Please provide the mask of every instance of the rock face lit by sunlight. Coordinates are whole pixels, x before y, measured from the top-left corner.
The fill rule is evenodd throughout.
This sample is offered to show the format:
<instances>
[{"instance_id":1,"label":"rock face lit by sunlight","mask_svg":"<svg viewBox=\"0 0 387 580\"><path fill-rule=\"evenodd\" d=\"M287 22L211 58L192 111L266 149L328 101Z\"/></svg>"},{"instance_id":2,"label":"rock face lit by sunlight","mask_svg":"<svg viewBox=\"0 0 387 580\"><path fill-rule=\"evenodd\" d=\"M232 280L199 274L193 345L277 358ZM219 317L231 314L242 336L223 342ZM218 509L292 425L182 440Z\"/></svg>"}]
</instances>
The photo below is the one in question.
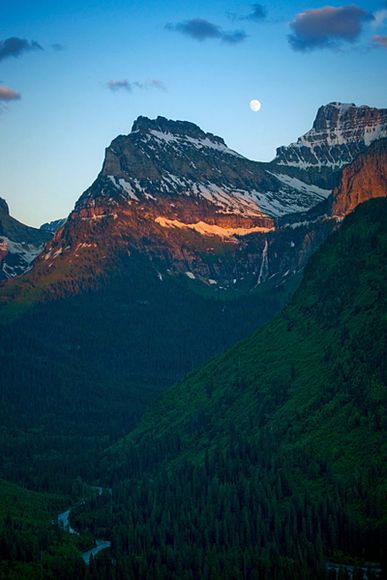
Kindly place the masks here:
<instances>
[{"instance_id":1,"label":"rock face lit by sunlight","mask_svg":"<svg viewBox=\"0 0 387 580\"><path fill-rule=\"evenodd\" d=\"M195 223L184 223L178 220L168 219L160 216L154 220L163 227L170 228L190 229L195 231L200 234L208 236L218 236L224 238L231 238L234 236L244 236L253 233L266 233L270 231L274 231L274 228L258 227L245 228L237 227L223 227L216 225L205 223L203 220Z\"/></svg>"}]
</instances>

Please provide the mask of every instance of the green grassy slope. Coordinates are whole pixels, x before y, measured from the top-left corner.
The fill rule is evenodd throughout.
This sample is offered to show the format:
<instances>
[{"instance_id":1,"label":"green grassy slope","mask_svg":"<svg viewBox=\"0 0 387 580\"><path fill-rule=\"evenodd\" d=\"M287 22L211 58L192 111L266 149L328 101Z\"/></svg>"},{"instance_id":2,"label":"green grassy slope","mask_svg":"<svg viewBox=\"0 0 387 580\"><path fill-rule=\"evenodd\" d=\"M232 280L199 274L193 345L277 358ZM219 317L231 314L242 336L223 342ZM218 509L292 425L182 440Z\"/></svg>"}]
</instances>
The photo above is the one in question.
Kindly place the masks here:
<instances>
[{"instance_id":1,"label":"green grassy slope","mask_svg":"<svg viewBox=\"0 0 387 580\"><path fill-rule=\"evenodd\" d=\"M387 527L386 498L387 486L386 308L387 200L375 200L360 206L328 240L308 264L301 287L279 317L169 390L165 396L147 413L136 430L105 454L105 467L115 482L116 522L112 549L120 570L129 577L166 578L326 578L325 562L328 558L347 562L385 561L384 544Z\"/></svg>"}]
</instances>

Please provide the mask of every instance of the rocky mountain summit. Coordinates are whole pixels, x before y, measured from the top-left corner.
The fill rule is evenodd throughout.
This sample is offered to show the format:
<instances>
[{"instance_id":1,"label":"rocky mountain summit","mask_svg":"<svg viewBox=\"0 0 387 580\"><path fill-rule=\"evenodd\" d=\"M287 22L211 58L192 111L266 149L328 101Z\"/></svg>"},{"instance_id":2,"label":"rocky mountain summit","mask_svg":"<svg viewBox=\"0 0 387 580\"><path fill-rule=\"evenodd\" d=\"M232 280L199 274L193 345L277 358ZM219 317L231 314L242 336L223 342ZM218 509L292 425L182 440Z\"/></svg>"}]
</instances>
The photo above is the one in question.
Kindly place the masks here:
<instances>
[{"instance_id":1,"label":"rocky mountain summit","mask_svg":"<svg viewBox=\"0 0 387 580\"><path fill-rule=\"evenodd\" d=\"M154 120L140 117L134 122L131 134L117 137L106 150L103 168L96 182L82 195L78 207L88 199L107 194L114 199L121 197L136 202L164 199L169 196L194 198L199 204L204 202L216 208L217 213L258 218L263 215L273 217L309 208L330 193L274 173L264 164L249 160L227 147L223 139L210 133L206 133L193 123L167 120L161 116Z\"/></svg>"},{"instance_id":2,"label":"rocky mountain summit","mask_svg":"<svg viewBox=\"0 0 387 580\"><path fill-rule=\"evenodd\" d=\"M167 276L179 274L218 289L252 288L263 283L269 276L267 261L270 246L277 265L270 274L288 275L298 269L310 252L304 246L304 233L287 231L284 236L272 238L271 234L276 231L278 218L287 214L304 212L329 196L330 192L282 174L275 174L271 167L247 159L227 147L221 138L205 132L192 123L168 120L162 117L152 120L140 116L129 135L117 137L106 150L103 166L98 178L80 198L64 226L57 231L40 260L40 268L50 273L64 262L74 271L79 268L85 276L85 268L81 265L86 260L103 269L120 252L137 252L150 258L161 281Z\"/></svg>"},{"instance_id":3,"label":"rocky mountain summit","mask_svg":"<svg viewBox=\"0 0 387 580\"><path fill-rule=\"evenodd\" d=\"M287 173L323 187L332 187L336 185L342 168L350 163L372 143L387 136L387 109L380 109L363 106L333 102L319 109L311 130L299 138L296 143L278 148L276 157L273 164Z\"/></svg>"},{"instance_id":4,"label":"rocky mountain summit","mask_svg":"<svg viewBox=\"0 0 387 580\"><path fill-rule=\"evenodd\" d=\"M313 128L295 144L279 150L273 163L261 163L249 160L228 147L222 138L206 132L190 122L138 117L129 134L117 136L106 150L102 170L94 182L81 196L66 222L55 224L53 238L39 258L31 276L38 286L44 278L47 289L53 284L77 289L80 285L94 285L97 278L112 267L119 255L140 255L146 257L161 282L172 276L184 276L190 280L202 283L214 290L250 291L269 281L279 283L302 269L310 255L344 215L362 201L385 194L385 150L368 146L381 143L387 129L387 110L332 103L319 109ZM350 192L341 179L345 165L344 181L349 172L361 190ZM368 174L374 176L372 182L356 182L357 171L364 175L369 162L373 164Z\"/></svg>"}]
</instances>

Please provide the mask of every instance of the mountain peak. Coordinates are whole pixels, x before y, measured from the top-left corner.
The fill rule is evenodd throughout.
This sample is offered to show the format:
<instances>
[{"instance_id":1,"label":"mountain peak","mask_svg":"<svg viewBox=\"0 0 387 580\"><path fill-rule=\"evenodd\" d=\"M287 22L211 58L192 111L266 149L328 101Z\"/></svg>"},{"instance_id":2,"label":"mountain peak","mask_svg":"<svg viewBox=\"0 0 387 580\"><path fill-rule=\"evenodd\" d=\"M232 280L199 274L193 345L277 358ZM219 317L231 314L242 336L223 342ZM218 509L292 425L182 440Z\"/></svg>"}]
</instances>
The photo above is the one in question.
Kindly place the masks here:
<instances>
[{"instance_id":1,"label":"mountain peak","mask_svg":"<svg viewBox=\"0 0 387 580\"><path fill-rule=\"evenodd\" d=\"M321 110L332 109L343 110L347 110L351 108L369 108L367 109L371 108L367 106L359 106L359 107L354 103L344 103L337 101L332 101L326 105L322 105L319 109L319 111Z\"/></svg>"},{"instance_id":2,"label":"mountain peak","mask_svg":"<svg viewBox=\"0 0 387 580\"><path fill-rule=\"evenodd\" d=\"M158 135L162 134L166 135L170 135L182 138L190 138L202 140L207 139L214 143L225 146L225 142L222 138L211 133L204 132L200 127L193 123L188 121L171 120L159 115L155 120L144 116L140 116L133 122L132 133L138 133Z\"/></svg>"},{"instance_id":3,"label":"mountain peak","mask_svg":"<svg viewBox=\"0 0 387 580\"><path fill-rule=\"evenodd\" d=\"M371 143L387 136L387 109L379 109L363 105L358 107L353 103L332 102L319 108L312 128L298 139L297 142L285 147L278 148L275 162L279 165L309 172L313 169L319 171L329 168L331 172L338 171L344 166L352 162L358 154L364 151Z\"/></svg>"},{"instance_id":4,"label":"mountain peak","mask_svg":"<svg viewBox=\"0 0 387 580\"><path fill-rule=\"evenodd\" d=\"M386 110L374 108L364 105L358 106L353 103L332 102L322 106L318 110L313 126L313 130L330 129L331 130L347 121L352 121L363 123L364 121L366 125L372 125L378 117L383 117L383 112L387 114Z\"/></svg>"},{"instance_id":5,"label":"mountain peak","mask_svg":"<svg viewBox=\"0 0 387 580\"><path fill-rule=\"evenodd\" d=\"M116 137L106 150L104 163L101 172L96 181L81 197L75 208L90 207L97 200L103 199L115 206L122 203L155 205L164 204L159 217L174 221L176 217L176 201L190 198L186 205L195 203L197 208L206 205L201 214L194 210L198 221L202 221L203 213L210 219L210 212L258 218L265 222L264 227L268 227L265 220L291 213L305 211L329 195L330 189L309 187L305 184L282 175L278 177L263 164L249 160L227 146L222 138L203 130L192 122L177 120L171 120L161 116L153 119L140 115L134 122L131 133ZM164 207L168 198L172 198L168 210ZM217 220L211 215L212 221Z\"/></svg>"}]
</instances>

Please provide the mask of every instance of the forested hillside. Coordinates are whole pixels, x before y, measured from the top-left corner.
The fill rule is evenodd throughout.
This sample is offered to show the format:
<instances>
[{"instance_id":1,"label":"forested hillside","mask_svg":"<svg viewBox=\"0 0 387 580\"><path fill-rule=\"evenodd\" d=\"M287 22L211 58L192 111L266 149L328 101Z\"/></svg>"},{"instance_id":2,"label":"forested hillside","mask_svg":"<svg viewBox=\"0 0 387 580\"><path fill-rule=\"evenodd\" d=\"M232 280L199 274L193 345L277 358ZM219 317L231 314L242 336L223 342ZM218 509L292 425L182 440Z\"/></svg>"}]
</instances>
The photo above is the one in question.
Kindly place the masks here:
<instances>
[{"instance_id":1,"label":"forested hillside","mask_svg":"<svg viewBox=\"0 0 387 580\"><path fill-rule=\"evenodd\" d=\"M187 279L160 281L154 273L148 260L125 255L97 288L75 296L29 305L18 302L0 306L0 419L2 427L0 434L0 477L25 484L34 489L68 491L78 474L88 481L99 477L97 466L99 452L130 431L145 409L165 389L203 362L250 333L259 325L270 319L286 300L297 279L273 285L262 294L260 287L254 293L225 300L196 291L195 281Z\"/></svg>"},{"instance_id":2,"label":"forested hillside","mask_svg":"<svg viewBox=\"0 0 387 580\"><path fill-rule=\"evenodd\" d=\"M0 482L3 501L0 516L1 565L0 577L16 579L70 578L113 579L119 578L212 579L250 578L288 580L335 578L340 563L356 578L384 578L386 574L386 539L387 443L385 342L386 334L386 223L387 203L384 199L367 202L350 215L309 263L301 287L279 317L169 390L128 436L106 450L103 459L79 449L81 438L99 450L110 437L87 441L89 423L76 423L82 412L79 399L71 402L75 414L68 433L54 415L44 414L47 423L32 431L27 443L21 427L28 416L14 416L13 437L3 428L3 465L16 476L40 486L64 488L68 497L34 493L5 482ZM107 492L84 503L78 499L89 494L80 480L74 488L74 474L82 457L87 458L86 474L106 483ZM99 536L111 541L111 551L103 550L86 568L80 555ZM70 505L75 506L70 515L71 525L82 534L73 537L55 526L56 514ZM89 387L103 385L105 375L97 373L107 361L103 358ZM37 413L33 397L27 408L32 418ZM62 462L74 452L74 466ZM83 376L81 366L74 365L72 372ZM108 370L118 364L118 355ZM53 440L58 448L50 451Z\"/></svg>"},{"instance_id":3,"label":"forested hillside","mask_svg":"<svg viewBox=\"0 0 387 580\"><path fill-rule=\"evenodd\" d=\"M147 413L138 428L106 454L103 470L114 484L112 551L115 564L111 571L112 577L139 578L244 578L287 579L326 578L328 560L354 566L355 577L362 578L361 568L380 562L386 571L387 414L386 409L386 234L387 200L374 200L360 206L309 262L301 286L280 316L248 339L224 353L174 387ZM379 575L377 564L368 577Z\"/></svg>"},{"instance_id":4,"label":"forested hillside","mask_svg":"<svg viewBox=\"0 0 387 580\"><path fill-rule=\"evenodd\" d=\"M66 533L57 526L56 519L57 514L65 509L66 503L69 499L59 495L29 491L9 482L0 479L0 494L1 498L0 511L0 578L10 580L40 580L44 578L54 578L61 580L83 578L85 573L80 551L85 540L90 542L90 538L86 536L72 536Z\"/></svg>"}]
</instances>

